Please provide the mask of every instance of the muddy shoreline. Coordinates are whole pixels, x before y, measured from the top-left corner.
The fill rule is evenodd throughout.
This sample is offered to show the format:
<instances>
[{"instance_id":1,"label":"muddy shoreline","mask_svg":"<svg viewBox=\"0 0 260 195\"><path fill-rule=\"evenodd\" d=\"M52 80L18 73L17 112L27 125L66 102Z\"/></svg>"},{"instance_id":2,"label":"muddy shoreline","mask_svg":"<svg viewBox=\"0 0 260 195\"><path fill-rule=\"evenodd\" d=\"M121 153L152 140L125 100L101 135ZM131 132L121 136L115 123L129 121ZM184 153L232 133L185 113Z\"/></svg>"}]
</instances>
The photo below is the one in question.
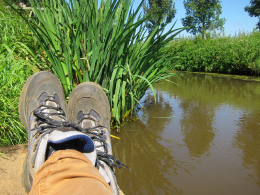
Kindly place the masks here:
<instances>
[{"instance_id":1,"label":"muddy shoreline","mask_svg":"<svg viewBox=\"0 0 260 195\"><path fill-rule=\"evenodd\" d=\"M23 164L25 160L28 148L28 144L19 144L21 145L17 145L6 147L0 147L0 152L3 154L0 154L0 176L1 180L0 185L0 194L7 195L25 195L27 194L22 186L22 180Z\"/></svg>"}]
</instances>

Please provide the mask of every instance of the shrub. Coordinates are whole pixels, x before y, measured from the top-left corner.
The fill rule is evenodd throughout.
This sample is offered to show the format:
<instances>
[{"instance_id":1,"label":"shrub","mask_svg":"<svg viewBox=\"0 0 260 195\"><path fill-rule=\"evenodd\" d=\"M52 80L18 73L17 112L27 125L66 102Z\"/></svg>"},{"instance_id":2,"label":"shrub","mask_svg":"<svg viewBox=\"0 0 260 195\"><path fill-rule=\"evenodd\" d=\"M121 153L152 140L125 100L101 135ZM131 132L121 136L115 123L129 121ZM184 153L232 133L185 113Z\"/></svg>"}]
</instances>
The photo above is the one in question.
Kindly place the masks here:
<instances>
[{"instance_id":1,"label":"shrub","mask_svg":"<svg viewBox=\"0 0 260 195\"><path fill-rule=\"evenodd\" d=\"M237 36L233 37L217 37L211 38L204 40L197 38L183 38L178 40L179 44L183 44L184 46L182 51L178 53L180 55L180 59L179 66L174 67L177 70L184 70L196 72L209 72L220 73L235 74L258 75L260 70L260 32L251 32L253 33L246 34L242 33ZM176 49L175 44L172 48Z\"/></svg>"}]
</instances>

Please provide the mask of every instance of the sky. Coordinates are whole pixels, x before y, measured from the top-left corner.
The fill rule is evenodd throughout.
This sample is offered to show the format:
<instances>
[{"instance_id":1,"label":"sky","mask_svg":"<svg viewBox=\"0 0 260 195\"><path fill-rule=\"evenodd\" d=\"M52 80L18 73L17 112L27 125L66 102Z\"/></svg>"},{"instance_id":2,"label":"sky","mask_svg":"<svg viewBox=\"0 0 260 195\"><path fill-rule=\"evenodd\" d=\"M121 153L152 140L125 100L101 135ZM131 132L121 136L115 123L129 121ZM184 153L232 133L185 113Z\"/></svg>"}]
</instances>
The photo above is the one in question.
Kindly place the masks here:
<instances>
[{"instance_id":1,"label":"sky","mask_svg":"<svg viewBox=\"0 0 260 195\"><path fill-rule=\"evenodd\" d=\"M239 33L240 32L246 32L244 33L252 32L254 28L255 28L258 21L258 17L250 17L248 13L244 11L244 7L245 7L250 4L250 0L223 0L221 1L222 9L222 13L219 18L225 18L226 20L225 24L224 25L224 31L226 36L230 36L228 35L234 36L234 35ZM184 26L182 24L180 19L185 17L186 11L183 4L183 0L176 0L175 3L175 7L177 10L177 12L171 24L169 24L166 28L166 30L170 28L175 21L177 20L175 27L176 28L180 28ZM141 0L135 0L134 3L133 7L135 8L140 4ZM193 34L187 33L186 31L181 33L181 35L185 36L189 36Z\"/></svg>"}]
</instances>

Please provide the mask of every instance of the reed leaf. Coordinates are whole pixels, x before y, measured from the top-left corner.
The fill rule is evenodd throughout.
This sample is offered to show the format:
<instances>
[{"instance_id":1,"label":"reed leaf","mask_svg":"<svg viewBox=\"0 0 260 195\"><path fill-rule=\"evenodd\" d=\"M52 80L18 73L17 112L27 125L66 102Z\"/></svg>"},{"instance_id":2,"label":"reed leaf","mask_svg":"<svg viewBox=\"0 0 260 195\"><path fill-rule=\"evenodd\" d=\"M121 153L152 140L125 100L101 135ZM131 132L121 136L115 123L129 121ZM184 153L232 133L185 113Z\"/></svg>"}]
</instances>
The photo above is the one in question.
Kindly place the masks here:
<instances>
[{"instance_id":1,"label":"reed leaf","mask_svg":"<svg viewBox=\"0 0 260 195\"><path fill-rule=\"evenodd\" d=\"M173 65L177 59L175 57L176 53L163 52L167 46L168 42L174 39L175 36L184 29L169 30L167 33L158 25L149 35L145 25L149 17L143 17L141 13L142 1L136 10L133 10L133 2L130 0L101 0L99 5L97 0L43 0L44 7L42 9L36 0L29 0L33 6L35 18L29 20L24 18L47 55L53 71L60 79L64 89L65 95L68 96L73 88L81 82L93 81L101 85L106 93L109 101L114 124L120 124L129 111L133 114L134 107L138 101L144 94L146 90L156 82L167 77L168 71L172 69Z\"/></svg>"}]
</instances>

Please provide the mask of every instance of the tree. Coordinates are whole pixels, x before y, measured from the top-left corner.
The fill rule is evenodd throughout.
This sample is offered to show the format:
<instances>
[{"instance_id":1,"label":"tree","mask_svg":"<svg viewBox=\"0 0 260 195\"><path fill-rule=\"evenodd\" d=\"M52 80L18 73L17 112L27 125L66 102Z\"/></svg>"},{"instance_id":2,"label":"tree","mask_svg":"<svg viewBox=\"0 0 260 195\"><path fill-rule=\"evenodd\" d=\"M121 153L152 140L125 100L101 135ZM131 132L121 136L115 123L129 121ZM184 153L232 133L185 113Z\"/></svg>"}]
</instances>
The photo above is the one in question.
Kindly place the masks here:
<instances>
[{"instance_id":1,"label":"tree","mask_svg":"<svg viewBox=\"0 0 260 195\"><path fill-rule=\"evenodd\" d=\"M161 25L162 27L170 23L175 16L176 12L175 5L172 0L148 0L148 4L144 2L142 6L143 6L144 14L147 16L151 16L151 18L147 21L146 25L149 31L152 31L159 22L164 18L165 18L162 24Z\"/></svg>"},{"instance_id":2,"label":"tree","mask_svg":"<svg viewBox=\"0 0 260 195\"><path fill-rule=\"evenodd\" d=\"M252 5L248 6L247 6L244 8L246 12L248 12L251 17L258 17L259 19L258 24L257 22L257 27L260 31L260 0L251 0L250 3Z\"/></svg>"},{"instance_id":3,"label":"tree","mask_svg":"<svg viewBox=\"0 0 260 195\"><path fill-rule=\"evenodd\" d=\"M182 18L182 22L183 26L188 27L187 32L191 32L194 36L197 32L201 34L203 39L204 39L206 31L209 30L223 30L223 26L225 22L225 18L219 18L219 17L222 12L222 7L219 0L184 0L184 6L186 10L186 17Z\"/></svg>"}]
</instances>

